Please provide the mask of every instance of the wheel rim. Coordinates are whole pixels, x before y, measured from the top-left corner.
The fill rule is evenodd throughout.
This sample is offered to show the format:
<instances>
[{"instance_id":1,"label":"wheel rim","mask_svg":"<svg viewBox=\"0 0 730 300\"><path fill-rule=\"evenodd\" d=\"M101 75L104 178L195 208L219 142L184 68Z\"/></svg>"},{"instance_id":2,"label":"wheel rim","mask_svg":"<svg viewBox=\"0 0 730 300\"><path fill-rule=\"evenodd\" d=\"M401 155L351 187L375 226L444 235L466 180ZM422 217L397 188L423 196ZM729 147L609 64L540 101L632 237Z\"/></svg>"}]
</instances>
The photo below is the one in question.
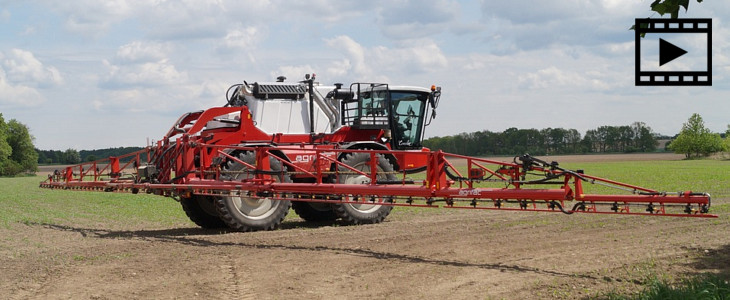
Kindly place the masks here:
<instances>
[{"instance_id":1,"label":"wheel rim","mask_svg":"<svg viewBox=\"0 0 730 300\"><path fill-rule=\"evenodd\" d=\"M245 196L231 197L226 197L233 205L238 213L245 218L253 220L262 220L267 218L274 214L281 203L281 201L264 198ZM239 159L250 164L255 163L255 160L251 152L239 154ZM240 173L233 177L237 180L242 179L251 178L254 176L249 173ZM240 167L240 171L250 171L250 169L242 165L238 164L236 165ZM272 175L272 179L277 182L281 182L281 178Z\"/></svg>"},{"instance_id":2,"label":"wheel rim","mask_svg":"<svg viewBox=\"0 0 730 300\"><path fill-rule=\"evenodd\" d=\"M368 204L356 204L348 203L348 205L352 207L354 209L362 213L371 213L377 211L381 206L382 205Z\"/></svg>"},{"instance_id":3,"label":"wheel rim","mask_svg":"<svg viewBox=\"0 0 730 300\"><path fill-rule=\"evenodd\" d=\"M348 203L345 205L348 205L354 209L362 213L372 213L378 210L382 206L380 205L364 203ZM357 174L358 175L350 175L345 178L344 183L347 184L370 184L371 180L369 176ZM369 174L370 172L370 168L367 162L363 162L352 167L364 173ZM384 172L381 167L377 167L376 173ZM377 177L380 178L383 176L378 173Z\"/></svg>"},{"instance_id":4,"label":"wheel rim","mask_svg":"<svg viewBox=\"0 0 730 300\"><path fill-rule=\"evenodd\" d=\"M270 198L237 197L230 197L229 201L232 201L238 212L240 212L244 217L255 220L265 219L274 213L280 204L280 201L270 199Z\"/></svg>"}]
</instances>

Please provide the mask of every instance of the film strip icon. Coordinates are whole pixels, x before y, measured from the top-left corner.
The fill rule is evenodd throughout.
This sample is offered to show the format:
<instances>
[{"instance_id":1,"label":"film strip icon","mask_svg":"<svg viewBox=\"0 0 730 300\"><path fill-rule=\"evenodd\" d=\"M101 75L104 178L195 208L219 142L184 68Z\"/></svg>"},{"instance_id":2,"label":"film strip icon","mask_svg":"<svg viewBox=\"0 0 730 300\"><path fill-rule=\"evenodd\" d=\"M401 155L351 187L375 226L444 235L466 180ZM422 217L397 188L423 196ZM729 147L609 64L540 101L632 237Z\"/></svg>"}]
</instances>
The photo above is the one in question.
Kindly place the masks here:
<instances>
[{"instance_id":1,"label":"film strip icon","mask_svg":"<svg viewBox=\"0 0 730 300\"><path fill-rule=\"evenodd\" d=\"M686 19L635 19L635 86L712 86L711 57L712 19L706 18L690 18ZM647 33L682 33L707 34L707 65L705 70L693 71L641 71L641 46L640 39Z\"/></svg>"}]
</instances>

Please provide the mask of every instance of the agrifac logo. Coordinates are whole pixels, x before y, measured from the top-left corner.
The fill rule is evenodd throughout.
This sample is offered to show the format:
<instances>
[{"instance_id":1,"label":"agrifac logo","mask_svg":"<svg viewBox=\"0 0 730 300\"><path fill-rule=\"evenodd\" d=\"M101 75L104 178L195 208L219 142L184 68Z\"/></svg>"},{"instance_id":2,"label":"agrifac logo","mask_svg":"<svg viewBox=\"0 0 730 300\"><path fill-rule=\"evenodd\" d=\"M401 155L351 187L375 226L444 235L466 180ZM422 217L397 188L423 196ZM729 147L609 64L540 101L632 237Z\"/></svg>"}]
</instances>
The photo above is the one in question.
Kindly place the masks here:
<instances>
[{"instance_id":1,"label":"agrifac logo","mask_svg":"<svg viewBox=\"0 0 730 300\"><path fill-rule=\"evenodd\" d=\"M459 189L458 193L460 197L461 196L477 196L481 195L481 192L479 190L475 189Z\"/></svg>"},{"instance_id":2,"label":"agrifac logo","mask_svg":"<svg viewBox=\"0 0 730 300\"><path fill-rule=\"evenodd\" d=\"M315 161L316 157L316 155L298 155L295 157L295 161L297 162L301 162L306 163L306 162Z\"/></svg>"}]
</instances>

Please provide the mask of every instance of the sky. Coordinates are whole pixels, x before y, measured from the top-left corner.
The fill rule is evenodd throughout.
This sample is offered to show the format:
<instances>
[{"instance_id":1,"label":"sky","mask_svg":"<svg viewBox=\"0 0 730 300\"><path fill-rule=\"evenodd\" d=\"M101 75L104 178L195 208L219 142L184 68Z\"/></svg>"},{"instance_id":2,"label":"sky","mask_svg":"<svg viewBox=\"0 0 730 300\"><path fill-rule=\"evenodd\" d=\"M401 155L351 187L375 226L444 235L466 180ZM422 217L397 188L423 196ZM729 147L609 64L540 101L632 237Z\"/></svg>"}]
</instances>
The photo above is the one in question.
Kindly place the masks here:
<instances>
[{"instance_id":1,"label":"sky","mask_svg":"<svg viewBox=\"0 0 730 300\"><path fill-rule=\"evenodd\" d=\"M426 129L425 137L442 136L484 130L500 132L508 128L577 128L581 133L605 125L622 126L641 120L658 133L674 136L693 113L700 113L710 131L725 132L730 120L730 1L691 2L688 12L682 11L679 18L712 18L712 87L638 87L634 85L634 32L628 30L636 18L661 17L649 10L650 0L455 1L449 0L376 0L244 1L86 0L66 1L0 0L0 112L6 120L15 119L29 126L37 148L49 150L86 149L144 145L163 136L177 118L185 112L225 105L225 89L240 82L273 81L281 74L294 81L314 72L321 83L386 82L395 85L442 86L442 96L435 121ZM701 48L707 41L689 34L666 38L690 53L662 67L668 70L688 70L702 64ZM649 34L642 42L642 68L657 69L656 49L659 41Z\"/></svg>"}]
</instances>

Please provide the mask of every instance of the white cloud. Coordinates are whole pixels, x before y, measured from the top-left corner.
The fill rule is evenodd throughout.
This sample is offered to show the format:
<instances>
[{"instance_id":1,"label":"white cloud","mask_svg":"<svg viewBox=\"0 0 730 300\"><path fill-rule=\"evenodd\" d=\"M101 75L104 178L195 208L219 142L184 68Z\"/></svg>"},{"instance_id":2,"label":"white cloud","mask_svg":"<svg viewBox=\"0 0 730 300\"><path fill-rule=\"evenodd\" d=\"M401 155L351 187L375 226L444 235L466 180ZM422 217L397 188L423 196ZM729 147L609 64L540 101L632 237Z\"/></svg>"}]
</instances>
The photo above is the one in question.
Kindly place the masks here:
<instances>
[{"instance_id":1,"label":"white cloud","mask_svg":"<svg viewBox=\"0 0 730 300\"><path fill-rule=\"evenodd\" d=\"M59 71L54 66L47 66L37 59L32 52L20 49L12 49L4 53L0 51L0 107L36 107L45 101L44 94L38 89L47 89L59 86L65 81Z\"/></svg>"},{"instance_id":2,"label":"white cloud","mask_svg":"<svg viewBox=\"0 0 730 300\"><path fill-rule=\"evenodd\" d=\"M150 42L134 41L134 42L121 46L116 53L117 60L126 63L134 63L147 62L160 61L165 59L170 47L164 44L155 42Z\"/></svg>"},{"instance_id":3,"label":"white cloud","mask_svg":"<svg viewBox=\"0 0 730 300\"><path fill-rule=\"evenodd\" d=\"M250 51L257 43L260 38L260 30L255 27L251 26L246 28L238 29L231 29L222 40L218 48L218 52L243 51Z\"/></svg>"},{"instance_id":4,"label":"white cloud","mask_svg":"<svg viewBox=\"0 0 730 300\"><path fill-rule=\"evenodd\" d=\"M148 62L125 65L114 65L105 60L104 63L109 69L107 77L102 84L102 87L113 89L128 89L158 87L171 86L187 82L188 77L187 73L178 71L177 68L166 59L164 59L154 62Z\"/></svg>"},{"instance_id":5,"label":"white cloud","mask_svg":"<svg viewBox=\"0 0 730 300\"><path fill-rule=\"evenodd\" d=\"M405 44L400 47L391 49L383 47L377 47L374 51L377 61L385 66L390 66L397 69L402 68L408 70L424 72L431 70L436 70L444 68L448 66L448 60L436 43L426 39L418 41L411 41Z\"/></svg>"},{"instance_id":6,"label":"white cloud","mask_svg":"<svg viewBox=\"0 0 730 300\"><path fill-rule=\"evenodd\" d=\"M135 2L124 0L108 0L102 1L86 0L80 1L44 1L47 6L59 12L66 17L65 26L69 31L79 33L88 36L97 37L105 34L111 25L127 18L133 15L135 8L140 9L148 4L143 2Z\"/></svg>"},{"instance_id":7,"label":"white cloud","mask_svg":"<svg viewBox=\"0 0 730 300\"><path fill-rule=\"evenodd\" d=\"M4 8L5 9L0 10L0 21L5 22L9 21L11 18L11 14L8 10Z\"/></svg>"},{"instance_id":8,"label":"white cloud","mask_svg":"<svg viewBox=\"0 0 730 300\"><path fill-rule=\"evenodd\" d=\"M326 68L327 74L334 78L342 78L347 76L348 72L352 67L352 66L349 59L344 59L342 60L333 62Z\"/></svg>"},{"instance_id":9,"label":"white cloud","mask_svg":"<svg viewBox=\"0 0 730 300\"><path fill-rule=\"evenodd\" d=\"M0 108L17 107L31 107L36 106L44 102L45 99L40 92L33 88L23 85L11 84L7 79L4 70L0 68Z\"/></svg>"},{"instance_id":10,"label":"white cloud","mask_svg":"<svg viewBox=\"0 0 730 300\"><path fill-rule=\"evenodd\" d=\"M369 66L365 61L365 54L366 50L358 43L348 36L342 35L325 41L328 46L342 52L347 56L346 61L336 63L337 65L351 67L352 69L353 75L370 75L371 71Z\"/></svg>"},{"instance_id":11,"label":"white cloud","mask_svg":"<svg viewBox=\"0 0 730 300\"><path fill-rule=\"evenodd\" d=\"M331 24L340 22L355 18L368 13L368 10L380 4L381 1L374 0L366 3L359 0L321 0L299 1L278 0L274 1L260 1L267 4L269 12L279 15L284 15L290 18L300 18L305 22L322 22ZM285 8L278 11L274 11L278 8Z\"/></svg>"},{"instance_id":12,"label":"white cloud","mask_svg":"<svg viewBox=\"0 0 730 300\"><path fill-rule=\"evenodd\" d=\"M229 85L222 82L203 82L201 83L182 83L169 88L146 88L142 87L112 90L107 90L98 97L93 98L88 102L94 110L100 112L113 112L119 114L139 113L143 112L157 114L169 119L161 121L165 124L171 124L175 118L184 112L205 109L226 104L223 100L225 92ZM165 128L161 128L157 133L162 134Z\"/></svg>"},{"instance_id":13,"label":"white cloud","mask_svg":"<svg viewBox=\"0 0 730 300\"><path fill-rule=\"evenodd\" d=\"M525 74L518 77L518 82L520 87L530 89L548 89L552 90L559 89L572 89L583 90L604 91L608 89L609 85L600 79L600 73L594 72L581 73L572 71L562 70L553 66L531 73Z\"/></svg>"},{"instance_id":14,"label":"white cloud","mask_svg":"<svg viewBox=\"0 0 730 300\"><path fill-rule=\"evenodd\" d=\"M37 32L37 28L33 26L27 26L23 31L19 33L22 36L29 36L34 34Z\"/></svg>"},{"instance_id":15,"label":"white cloud","mask_svg":"<svg viewBox=\"0 0 730 300\"><path fill-rule=\"evenodd\" d=\"M18 49L12 49L4 53L0 51L0 107L34 107L39 105L45 101L44 94L38 89L43 89L50 88L61 85L64 81L59 70L52 66L46 66L40 61L29 51Z\"/></svg>"},{"instance_id":16,"label":"white cloud","mask_svg":"<svg viewBox=\"0 0 730 300\"><path fill-rule=\"evenodd\" d=\"M340 36L326 40L327 45L345 55L344 59L331 63L327 69L336 75L349 74L354 80L371 80L378 79L382 81L390 76L418 72L427 72L442 69L448 65L448 60L436 43L430 40L412 40L403 43L398 47L390 48L383 46L377 46L370 48L366 48L348 36Z\"/></svg>"},{"instance_id":17,"label":"white cloud","mask_svg":"<svg viewBox=\"0 0 730 300\"><path fill-rule=\"evenodd\" d=\"M518 50L530 50L542 48L557 44L595 46L632 40L633 36L627 29L633 24L633 19L641 16L641 12L648 11L648 4L630 0L600 1L567 0L563 1L542 1L532 2L528 5L519 1L482 1L483 22L490 25L489 35L500 35L504 39L502 43L511 44Z\"/></svg>"},{"instance_id":18,"label":"white cloud","mask_svg":"<svg viewBox=\"0 0 730 300\"><path fill-rule=\"evenodd\" d=\"M178 71L175 65L171 63L168 57L168 52L173 50L169 47L160 43L137 41L121 46L118 50L114 59L115 64L107 60L103 60L103 64L107 67L109 71L105 78L101 83L101 87L111 89L131 89L172 86L187 83L188 77L186 72Z\"/></svg>"},{"instance_id":19,"label":"white cloud","mask_svg":"<svg viewBox=\"0 0 730 300\"><path fill-rule=\"evenodd\" d=\"M88 102L95 111L104 112L117 111L123 113L156 112L162 114L201 109L224 104L221 101L229 82L210 79L191 78L187 71L179 69L170 56L179 45L168 43L137 41L120 46L114 57L101 61L108 71L99 82L102 97L89 98Z\"/></svg>"},{"instance_id":20,"label":"white cloud","mask_svg":"<svg viewBox=\"0 0 730 300\"><path fill-rule=\"evenodd\" d=\"M226 32L224 28L236 24L236 18L242 18L248 13L244 10L231 10L226 7L230 4L236 5L232 2L226 2L219 0L205 0L201 1L158 1L143 11L139 11L135 16L145 23L151 26L146 32L152 38L168 40L182 40L216 38L224 36Z\"/></svg>"},{"instance_id":21,"label":"white cloud","mask_svg":"<svg viewBox=\"0 0 730 300\"><path fill-rule=\"evenodd\" d=\"M209 0L197 1L134 0L109 0L103 1L87 0L77 1L44 1L46 5L60 14L64 19L66 29L72 32L95 38L105 35L114 25L129 21L134 24L142 27L148 37L167 40L213 38L223 36L225 32L220 29L236 22L238 18L246 18L252 8L260 6L259 1L242 3L238 1Z\"/></svg>"},{"instance_id":22,"label":"white cloud","mask_svg":"<svg viewBox=\"0 0 730 300\"><path fill-rule=\"evenodd\" d=\"M2 66L5 71L6 79L12 84L17 84L32 87L49 87L58 85L64 82L60 73L55 67L49 66L44 66L31 52L20 49L12 49L4 54L0 52L0 58Z\"/></svg>"},{"instance_id":23,"label":"white cloud","mask_svg":"<svg viewBox=\"0 0 730 300\"><path fill-rule=\"evenodd\" d=\"M422 1L402 0L385 3L384 7L378 9L378 23L384 35L397 40L403 40L426 37L443 32L457 18L460 5L457 1L449 0L438 0Z\"/></svg>"}]
</instances>

